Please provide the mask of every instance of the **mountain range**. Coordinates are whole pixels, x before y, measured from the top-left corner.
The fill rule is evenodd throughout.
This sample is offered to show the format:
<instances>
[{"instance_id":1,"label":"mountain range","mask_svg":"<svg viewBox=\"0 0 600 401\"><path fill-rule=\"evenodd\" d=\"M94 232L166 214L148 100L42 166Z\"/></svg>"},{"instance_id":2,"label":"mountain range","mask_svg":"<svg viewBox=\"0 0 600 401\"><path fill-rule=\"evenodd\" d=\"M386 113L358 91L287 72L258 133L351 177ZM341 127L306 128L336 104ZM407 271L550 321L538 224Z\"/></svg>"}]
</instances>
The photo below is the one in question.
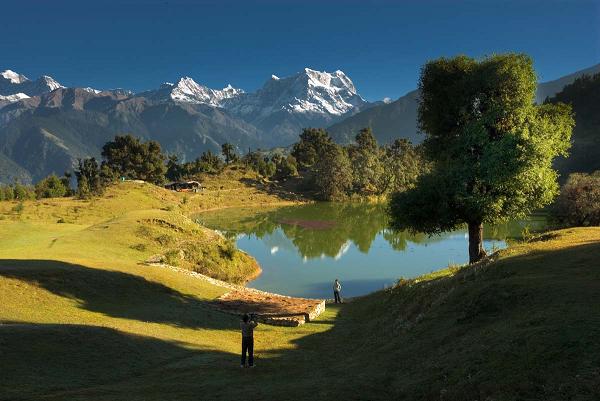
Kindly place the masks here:
<instances>
[{"instance_id":1,"label":"mountain range","mask_svg":"<svg viewBox=\"0 0 600 401\"><path fill-rule=\"evenodd\" d=\"M282 78L272 75L259 90L251 93L228 85L222 89L212 89L198 83L188 76L173 83L164 83L156 89L135 93L124 89L102 90L90 88L66 88L48 75L33 80L10 70L0 73L0 183L17 179L24 182L36 181L53 172L60 174L71 169L78 157L99 156L102 145L117 134L131 133L146 140L157 140L167 152L177 154L184 160L194 159L207 149L218 153L223 142L233 143L241 153L249 149L288 146L296 141L303 127L327 127L333 138L340 143L351 142L357 131L364 127L371 127L380 143L387 143L400 136L420 143L416 121L419 92L414 90L392 102L368 102L360 96L351 79L341 71L322 72L306 68L296 74ZM600 71L600 64L550 82L539 84L538 101L554 94L583 74Z\"/></svg>"}]
</instances>

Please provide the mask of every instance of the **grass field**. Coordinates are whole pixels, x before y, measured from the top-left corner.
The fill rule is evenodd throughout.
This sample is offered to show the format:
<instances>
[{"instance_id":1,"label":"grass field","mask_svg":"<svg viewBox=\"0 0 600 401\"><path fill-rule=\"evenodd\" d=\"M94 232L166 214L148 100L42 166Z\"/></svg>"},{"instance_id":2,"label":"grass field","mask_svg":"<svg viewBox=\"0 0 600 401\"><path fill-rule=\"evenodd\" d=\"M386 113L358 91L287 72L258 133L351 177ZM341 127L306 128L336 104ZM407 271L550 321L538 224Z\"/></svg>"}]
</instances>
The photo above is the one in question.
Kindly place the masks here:
<instances>
[{"instance_id":1,"label":"grass field","mask_svg":"<svg viewBox=\"0 0 600 401\"><path fill-rule=\"evenodd\" d=\"M494 262L484 266L446 269L338 307L331 305L317 321L293 329L261 325L256 332L257 369L240 369L238 357L239 339L237 318L210 310L206 303L222 293L222 289L163 268L141 265L140 260L164 248L154 238L158 231L146 238L138 230L159 219L179 228L162 225L155 230L175 229L174 239L192 234L207 239L212 234L188 221L184 215L198 208L248 204L251 195L259 206L283 201L279 196L251 187L229 183L236 191L222 192L217 200L213 194L181 195L143 184L122 183L91 203L68 199L25 203L20 213L12 210L16 204L0 203L0 400L209 400L216 399L329 400L400 399L411 400L597 400L600 385L600 228L580 228L553 232L524 245L517 244L497 255ZM198 241L199 246L214 247L214 241Z\"/></svg>"}]
</instances>

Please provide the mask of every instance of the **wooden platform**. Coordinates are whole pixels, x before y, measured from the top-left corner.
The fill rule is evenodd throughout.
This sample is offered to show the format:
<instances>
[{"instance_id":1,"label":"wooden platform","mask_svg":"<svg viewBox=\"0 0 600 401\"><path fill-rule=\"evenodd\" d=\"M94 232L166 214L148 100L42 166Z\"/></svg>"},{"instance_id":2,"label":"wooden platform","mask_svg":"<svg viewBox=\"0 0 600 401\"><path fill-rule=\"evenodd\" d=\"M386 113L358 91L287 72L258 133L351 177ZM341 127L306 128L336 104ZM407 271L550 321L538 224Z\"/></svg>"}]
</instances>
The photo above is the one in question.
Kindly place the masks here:
<instances>
[{"instance_id":1,"label":"wooden platform","mask_svg":"<svg viewBox=\"0 0 600 401\"><path fill-rule=\"evenodd\" d=\"M242 286L223 282L193 271L148 260L146 264L170 269L210 283L230 290L213 301L209 301L209 305L225 313L241 316L246 313L256 313L258 322L273 325L295 327L315 319L325 310L325 299L315 299L299 298L276 294Z\"/></svg>"}]
</instances>

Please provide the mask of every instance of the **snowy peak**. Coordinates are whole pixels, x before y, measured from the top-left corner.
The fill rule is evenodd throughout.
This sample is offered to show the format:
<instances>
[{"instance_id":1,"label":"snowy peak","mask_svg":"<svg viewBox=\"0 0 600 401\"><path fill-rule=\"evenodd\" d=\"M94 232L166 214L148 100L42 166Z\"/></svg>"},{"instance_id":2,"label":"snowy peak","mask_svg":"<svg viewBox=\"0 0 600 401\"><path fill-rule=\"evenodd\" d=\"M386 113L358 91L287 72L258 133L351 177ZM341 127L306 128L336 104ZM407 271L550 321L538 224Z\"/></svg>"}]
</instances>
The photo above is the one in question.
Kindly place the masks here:
<instances>
[{"instance_id":1,"label":"snowy peak","mask_svg":"<svg viewBox=\"0 0 600 401\"><path fill-rule=\"evenodd\" d=\"M304 72L308 78L308 86L322 86L334 90L345 90L352 94L356 94L356 90L353 83L342 71L338 70L333 73L321 72L305 67Z\"/></svg>"},{"instance_id":2,"label":"snowy peak","mask_svg":"<svg viewBox=\"0 0 600 401\"><path fill-rule=\"evenodd\" d=\"M4 95L0 95L0 101L11 102L19 101L19 100L31 98L29 96L23 93L15 93L17 94L2 96Z\"/></svg>"},{"instance_id":3,"label":"snowy peak","mask_svg":"<svg viewBox=\"0 0 600 401\"><path fill-rule=\"evenodd\" d=\"M34 81L32 81L23 75L7 69L0 74L0 95L6 96L21 93L30 96L36 96L47 93L59 88L63 88L63 86L51 77L45 75Z\"/></svg>"},{"instance_id":4,"label":"snowy peak","mask_svg":"<svg viewBox=\"0 0 600 401\"><path fill-rule=\"evenodd\" d=\"M140 93L139 95L162 101L171 100L179 102L201 104L206 104L217 107L221 107L224 100L238 96L245 91L235 88L229 85L221 90L215 90L199 84L191 78L186 76L181 78L175 83L166 82L161 85L158 90L154 90Z\"/></svg>"},{"instance_id":5,"label":"snowy peak","mask_svg":"<svg viewBox=\"0 0 600 401\"><path fill-rule=\"evenodd\" d=\"M239 97L227 103L226 107L231 109L235 113L245 118L265 118L274 113L282 111L290 113L298 113L328 116L340 116L358 109L368 103L359 96L353 83L342 71L338 70L332 73L319 71L308 68L304 68L301 72L288 77L283 78L273 75L259 91Z\"/></svg>"},{"instance_id":6,"label":"snowy peak","mask_svg":"<svg viewBox=\"0 0 600 401\"><path fill-rule=\"evenodd\" d=\"M14 84L19 84L29 80L26 76L17 73L11 70L7 69L1 73L0 74L3 78L9 81Z\"/></svg>"},{"instance_id":7,"label":"snowy peak","mask_svg":"<svg viewBox=\"0 0 600 401\"><path fill-rule=\"evenodd\" d=\"M61 84L51 77L46 75L44 75L41 77L36 81L40 87L47 88L51 91L60 88L65 88Z\"/></svg>"}]
</instances>

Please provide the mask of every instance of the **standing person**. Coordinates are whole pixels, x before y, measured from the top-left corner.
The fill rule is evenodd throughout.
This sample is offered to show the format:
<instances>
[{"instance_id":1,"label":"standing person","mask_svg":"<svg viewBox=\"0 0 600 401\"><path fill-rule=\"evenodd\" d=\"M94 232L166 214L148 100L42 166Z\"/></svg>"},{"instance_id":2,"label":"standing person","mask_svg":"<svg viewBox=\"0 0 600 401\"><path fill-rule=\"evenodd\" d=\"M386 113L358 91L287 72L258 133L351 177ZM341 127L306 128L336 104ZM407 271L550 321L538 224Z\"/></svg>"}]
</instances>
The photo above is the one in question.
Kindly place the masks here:
<instances>
[{"instance_id":1,"label":"standing person","mask_svg":"<svg viewBox=\"0 0 600 401\"><path fill-rule=\"evenodd\" d=\"M338 279L335 279L335 280L333 284L334 299L336 304L338 303L342 303L340 295L341 287L341 285Z\"/></svg>"},{"instance_id":2,"label":"standing person","mask_svg":"<svg viewBox=\"0 0 600 401\"><path fill-rule=\"evenodd\" d=\"M240 325L242 336L242 343L241 364L241 368L245 367L246 363L246 354L248 354L248 366L252 368L254 365L254 358L253 351L254 343L253 334L254 330L258 325L255 320L255 314L244 314Z\"/></svg>"}]
</instances>

